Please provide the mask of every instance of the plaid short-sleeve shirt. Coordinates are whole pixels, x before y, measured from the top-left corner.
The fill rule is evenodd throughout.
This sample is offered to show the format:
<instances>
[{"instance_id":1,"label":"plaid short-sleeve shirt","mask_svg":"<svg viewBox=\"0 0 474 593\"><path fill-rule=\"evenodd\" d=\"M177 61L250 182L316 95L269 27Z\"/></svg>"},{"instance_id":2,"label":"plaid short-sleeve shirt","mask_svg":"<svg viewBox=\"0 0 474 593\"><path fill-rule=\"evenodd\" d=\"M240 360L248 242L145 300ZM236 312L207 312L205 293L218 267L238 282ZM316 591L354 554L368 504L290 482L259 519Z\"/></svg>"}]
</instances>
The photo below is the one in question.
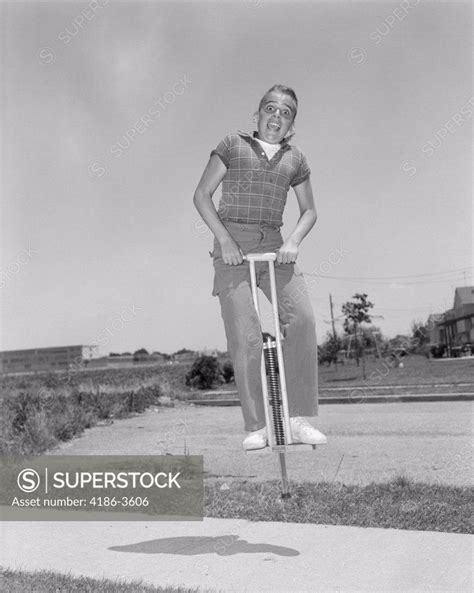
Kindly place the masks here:
<instances>
[{"instance_id":1,"label":"plaid short-sleeve shirt","mask_svg":"<svg viewBox=\"0 0 474 593\"><path fill-rule=\"evenodd\" d=\"M240 131L225 137L211 153L218 155L227 168L227 172L222 181L222 194L217 213L223 221L243 223L270 223L280 227L283 223L282 218L289 188L296 186L306 180L311 172L304 155L300 149L283 140L279 151L269 160L261 146L255 138L256 131L253 135Z\"/></svg>"}]
</instances>

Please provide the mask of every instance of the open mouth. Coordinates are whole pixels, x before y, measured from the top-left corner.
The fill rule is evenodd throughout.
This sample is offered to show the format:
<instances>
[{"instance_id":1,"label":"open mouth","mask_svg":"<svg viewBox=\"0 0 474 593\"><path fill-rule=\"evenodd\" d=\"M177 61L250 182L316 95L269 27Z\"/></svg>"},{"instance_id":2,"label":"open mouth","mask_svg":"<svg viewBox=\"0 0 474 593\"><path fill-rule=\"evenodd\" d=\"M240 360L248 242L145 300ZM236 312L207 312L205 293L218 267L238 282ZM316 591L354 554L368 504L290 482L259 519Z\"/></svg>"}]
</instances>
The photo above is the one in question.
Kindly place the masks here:
<instances>
[{"instance_id":1,"label":"open mouth","mask_svg":"<svg viewBox=\"0 0 474 593\"><path fill-rule=\"evenodd\" d=\"M267 125L270 130L275 131L279 131L281 126L276 122L269 122L268 125Z\"/></svg>"}]
</instances>

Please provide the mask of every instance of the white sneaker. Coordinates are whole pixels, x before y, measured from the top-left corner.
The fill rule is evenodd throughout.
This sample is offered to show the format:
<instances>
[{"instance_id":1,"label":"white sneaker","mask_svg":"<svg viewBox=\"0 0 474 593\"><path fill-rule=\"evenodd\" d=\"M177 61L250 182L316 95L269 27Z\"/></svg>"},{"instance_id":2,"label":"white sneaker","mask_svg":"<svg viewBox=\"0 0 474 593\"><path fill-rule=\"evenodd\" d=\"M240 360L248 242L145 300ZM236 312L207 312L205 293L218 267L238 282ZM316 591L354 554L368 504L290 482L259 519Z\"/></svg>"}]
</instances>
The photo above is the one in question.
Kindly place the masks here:
<instances>
[{"instance_id":1,"label":"white sneaker","mask_svg":"<svg viewBox=\"0 0 474 593\"><path fill-rule=\"evenodd\" d=\"M249 433L243 442L243 448L246 450L260 449L267 446L267 434L266 427Z\"/></svg>"},{"instance_id":2,"label":"white sneaker","mask_svg":"<svg viewBox=\"0 0 474 593\"><path fill-rule=\"evenodd\" d=\"M294 417L290 419L292 435L295 442L314 445L327 443L327 439L325 435L312 426L304 417Z\"/></svg>"}]
</instances>

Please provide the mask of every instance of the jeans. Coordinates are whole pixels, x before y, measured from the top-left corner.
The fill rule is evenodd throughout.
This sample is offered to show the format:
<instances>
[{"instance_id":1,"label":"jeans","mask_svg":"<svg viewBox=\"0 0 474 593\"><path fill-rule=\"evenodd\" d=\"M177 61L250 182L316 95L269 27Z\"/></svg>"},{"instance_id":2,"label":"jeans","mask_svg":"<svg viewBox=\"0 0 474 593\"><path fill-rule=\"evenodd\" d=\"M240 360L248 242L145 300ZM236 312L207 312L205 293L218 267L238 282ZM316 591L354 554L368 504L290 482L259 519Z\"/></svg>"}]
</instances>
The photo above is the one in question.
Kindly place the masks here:
<instances>
[{"instance_id":1,"label":"jeans","mask_svg":"<svg viewBox=\"0 0 474 593\"><path fill-rule=\"evenodd\" d=\"M247 261L235 266L225 264L222 259L219 242L215 240L212 255L215 274L212 294L219 297L226 335L229 354L233 363L235 379L247 431L254 431L266 426L261 381L262 332L260 322L254 307L251 291L249 265ZM275 270L280 328L283 335L282 344L285 368L290 416L316 416L318 412L318 386L317 347L314 315L303 275L296 264L275 264ZM266 224L243 224L226 222L225 226L244 254L277 251L283 242L279 227ZM256 262L257 284L270 301L270 289L268 262Z\"/></svg>"}]
</instances>

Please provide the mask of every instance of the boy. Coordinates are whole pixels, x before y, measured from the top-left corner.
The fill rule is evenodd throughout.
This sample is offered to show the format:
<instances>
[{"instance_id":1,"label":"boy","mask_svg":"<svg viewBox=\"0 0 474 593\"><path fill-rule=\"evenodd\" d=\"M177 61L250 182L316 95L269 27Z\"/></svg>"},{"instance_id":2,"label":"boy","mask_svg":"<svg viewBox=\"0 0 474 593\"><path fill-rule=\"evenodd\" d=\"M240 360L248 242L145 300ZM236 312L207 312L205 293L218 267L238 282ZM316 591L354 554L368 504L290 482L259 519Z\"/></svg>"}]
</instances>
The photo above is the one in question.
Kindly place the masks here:
<instances>
[{"instance_id":1,"label":"boy","mask_svg":"<svg viewBox=\"0 0 474 593\"><path fill-rule=\"evenodd\" d=\"M246 428L248 434L243 442L244 449L258 449L267 446L267 439L260 372L262 345L261 326L252 301L248 262L243 261L243 253L275 251L277 255L275 270L281 327L285 339L283 344L289 399L290 423L295 442L322 444L327 442L326 437L306 420L305 416L316 416L318 411L317 352L314 316L303 276L295 264L301 242L316 222L316 213L310 179L310 171L303 153L287 141L293 133L298 101L293 89L275 84L262 98L254 120L259 130L252 135L242 132L226 136L212 152L194 196L194 204L214 235L213 265L215 270L213 295L219 297L226 335ZM283 241L280 231L289 186L294 188L300 210L300 217L294 231ZM268 298L270 293L267 264L256 262L257 283ZM211 198L222 182L222 196L217 212Z\"/></svg>"}]
</instances>

